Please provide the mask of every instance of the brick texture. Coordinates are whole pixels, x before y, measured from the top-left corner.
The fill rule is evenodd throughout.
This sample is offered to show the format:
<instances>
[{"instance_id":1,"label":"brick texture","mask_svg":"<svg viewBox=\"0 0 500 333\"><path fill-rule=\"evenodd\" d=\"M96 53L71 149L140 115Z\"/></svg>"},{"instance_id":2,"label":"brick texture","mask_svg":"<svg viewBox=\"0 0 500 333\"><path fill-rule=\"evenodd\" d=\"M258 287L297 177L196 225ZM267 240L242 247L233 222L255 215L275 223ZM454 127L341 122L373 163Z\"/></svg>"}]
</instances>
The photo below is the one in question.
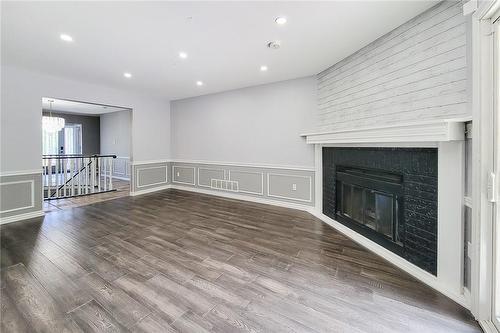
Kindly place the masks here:
<instances>
[{"instance_id":1,"label":"brick texture","mask_svg":"<svg viewBox=\"0 0 500 333\"><path fill-rule=\"evenodd\" d=\"M401 174L403 178L404 197L403 201L404 219L398 225L400 239L402 243L402 248L395 251L384 242L372 238L380 244L421 268L435 275L437 270L437 190L438 158L437 149L431 148L323 148L323 210L324 214L334 219L336 218L336 181L335 176L336 166L345 166L374 169Z\"/></svg>"}]
</instances>

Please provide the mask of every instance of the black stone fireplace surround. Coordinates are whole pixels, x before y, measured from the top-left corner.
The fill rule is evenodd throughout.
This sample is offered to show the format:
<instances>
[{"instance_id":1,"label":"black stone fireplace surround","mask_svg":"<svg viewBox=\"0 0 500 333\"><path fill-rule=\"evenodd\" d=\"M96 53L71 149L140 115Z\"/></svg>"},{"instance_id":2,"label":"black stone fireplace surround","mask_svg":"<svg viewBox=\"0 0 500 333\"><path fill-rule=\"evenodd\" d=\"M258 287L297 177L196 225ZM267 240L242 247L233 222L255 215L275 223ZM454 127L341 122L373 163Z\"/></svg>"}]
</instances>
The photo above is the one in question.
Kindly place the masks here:
<instances>
[{"instance_id":1,"label":"black stone fireplace surround","mask_svg":"<svg viewBox=\"0 0 500 333\"><path fill-rule=\"evenodd\" d=\"M382 148L324 147L323 152L323 213L436 276L437 269L437 196L438 154L436 148ZM347 203L350 208L345 208Z\"/></svg>"}]
</instances>

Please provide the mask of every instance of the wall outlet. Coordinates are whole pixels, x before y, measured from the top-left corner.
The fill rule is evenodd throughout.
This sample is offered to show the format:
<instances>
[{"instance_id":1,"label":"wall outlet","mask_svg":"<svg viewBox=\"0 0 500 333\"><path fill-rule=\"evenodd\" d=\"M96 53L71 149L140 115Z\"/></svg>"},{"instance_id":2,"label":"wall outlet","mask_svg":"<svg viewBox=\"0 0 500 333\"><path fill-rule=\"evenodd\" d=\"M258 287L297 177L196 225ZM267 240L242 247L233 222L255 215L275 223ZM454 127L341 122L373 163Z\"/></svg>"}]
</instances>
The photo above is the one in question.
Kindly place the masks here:
<instances>
[{"instance_id":1,"label":"wall outlet","mask_svg":"<svg viewBox=\"0 0 500 333\"><path fill-rule=\"evenodd\" d=\"M180 176L180 172L177 172L176 175L178 178Z\"/></svg>"},{"instance_id":2,"label":"wall outlet","mask_svg":"<svg viewBox=\"0 0 500 333\"><path fill-rule=\"evenodd\" d=\"M292 184L292 190L295 191L297 190L297 185L296 184Z\"/></svg>"}]
</instances>

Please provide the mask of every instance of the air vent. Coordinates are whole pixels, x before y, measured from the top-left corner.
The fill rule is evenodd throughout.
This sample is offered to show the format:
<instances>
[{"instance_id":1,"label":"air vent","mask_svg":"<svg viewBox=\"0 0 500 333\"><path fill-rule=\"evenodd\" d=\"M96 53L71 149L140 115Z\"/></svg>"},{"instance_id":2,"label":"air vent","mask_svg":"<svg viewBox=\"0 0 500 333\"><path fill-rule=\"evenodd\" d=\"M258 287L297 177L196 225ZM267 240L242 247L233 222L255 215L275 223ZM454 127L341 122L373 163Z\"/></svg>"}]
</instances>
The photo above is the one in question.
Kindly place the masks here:
<instances>
[{"instance_id":1,"label":"air vent","mask_svg":"<svg viewBox=\"0 0 500 333\"><path fill-rule=\"evenodd\" d=\"M221 179L211 179L211 188L214 189L230 191L234 192L238 192L239 190L238 183L237 181L233 181Z\"/></svg>"}]
</instances>

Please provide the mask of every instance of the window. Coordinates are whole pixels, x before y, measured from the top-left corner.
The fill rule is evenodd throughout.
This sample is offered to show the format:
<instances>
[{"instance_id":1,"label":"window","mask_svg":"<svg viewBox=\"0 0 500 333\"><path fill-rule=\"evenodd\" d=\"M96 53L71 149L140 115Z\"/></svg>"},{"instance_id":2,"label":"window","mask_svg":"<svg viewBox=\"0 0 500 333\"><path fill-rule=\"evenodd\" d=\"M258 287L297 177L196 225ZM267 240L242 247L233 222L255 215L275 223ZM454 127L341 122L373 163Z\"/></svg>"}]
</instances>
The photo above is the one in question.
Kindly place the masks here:
<instances>
[{"instance_id":1,"label":"window","mask_svg":"<svg viewBox=\"0 0 500 333\"><path fill-rule=\"evenodd\" d=\"M55 132L43 129L42 133L43 137L43 144L42 151L43 155L73 154L82 154L82 124L73 124L67 123L63 129Z\"/></svg>"}]
</instances>

